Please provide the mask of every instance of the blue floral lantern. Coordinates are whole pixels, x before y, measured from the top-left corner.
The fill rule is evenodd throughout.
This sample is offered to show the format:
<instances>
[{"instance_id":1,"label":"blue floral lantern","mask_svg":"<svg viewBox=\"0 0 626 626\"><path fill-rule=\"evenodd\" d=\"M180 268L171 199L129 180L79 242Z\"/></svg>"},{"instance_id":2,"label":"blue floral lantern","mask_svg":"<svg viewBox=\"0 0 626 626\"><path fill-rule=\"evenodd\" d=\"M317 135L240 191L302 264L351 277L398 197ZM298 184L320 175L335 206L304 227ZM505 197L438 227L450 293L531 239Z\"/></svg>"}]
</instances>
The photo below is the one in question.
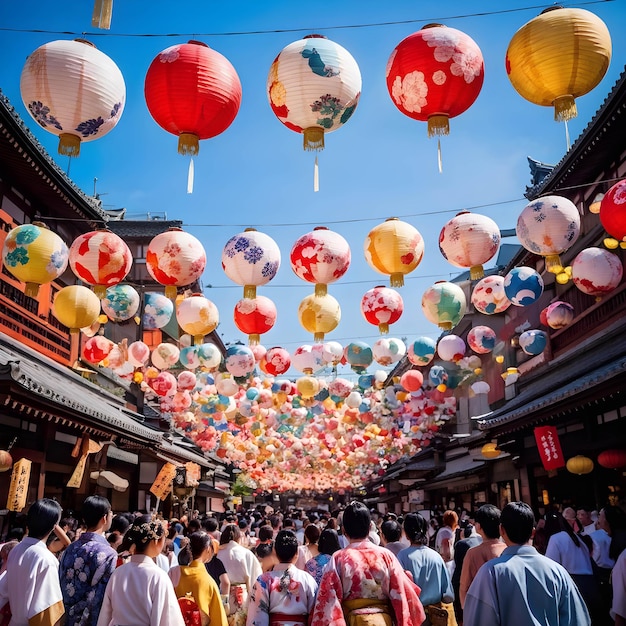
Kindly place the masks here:
<instances>
[{"instance_id":1,"label":"blue floral lantern","mask_svg":"<svg viewBox=\"0 0 626 626\"><path fill-rule=\"evenodd\" d=\"M414 365L421 366L427 366L433 359L436 352L436 341L426 336L420 336L408 345L407 353L409 361Z\"/></svg>"},{"instance_id":2,"label":"blue floral lantern","mask_svg":"<svg viewBox=\"0 0 626 626\"><path fill-rule=\"evenodd\" d=\"M119 284L106 289L105 297L101 301L102 310L112 322L122 322L133 318L136 314L140 305L140 297L138 293L132 286L125 284L121 285Z\"/></svg>"},{"instance_id":3,"label":"blue floral lantern","mask_svg":"<svg viewBox=\"0 0 626 626\"><path fill-rule=\"evenodd\" d=\"M522 333L519 338L519 345L526 354L534 356L540 354L545 350L547 343L547 336L545 332L540 330L532 329L533 330L528 330Z\"/></svg>"},{"instance_id":4,"label":"blue floral lantern","mask_svg":"<svg viewBox=\"0 0 626 626\"><path fill-rule=\"evenodd\" d=\"M346 359L354 372L362 375L373 361L373 353L371 348L367 343L359 341L349 343L346 349Z\"/></svg>"},{"instance_id":5,"label":"blue floral lantern","mask_svg":"<svg viewBox=\"0 0 626 626\"><path fill-rule=\"evenodd\" d=\"M145 292L144 297L143 326L144 330L156 330L164 327L170 320L174 311L174 303L162 293L156 292Z\"/></svg>"},{"instance_id":6,"label":"blue floral lantern","mask_svg":"<svg viewBox=\"0 0 626 626\"><path fill-rule=\"evenodd\" d=\"M514 268L505 276L504 283L504 288L506 296L513 305L522 307L531 305L539 299L543 293L544 285L543 280L538 272L531 268L522 266Z\"/></svg>"}]
</instances>

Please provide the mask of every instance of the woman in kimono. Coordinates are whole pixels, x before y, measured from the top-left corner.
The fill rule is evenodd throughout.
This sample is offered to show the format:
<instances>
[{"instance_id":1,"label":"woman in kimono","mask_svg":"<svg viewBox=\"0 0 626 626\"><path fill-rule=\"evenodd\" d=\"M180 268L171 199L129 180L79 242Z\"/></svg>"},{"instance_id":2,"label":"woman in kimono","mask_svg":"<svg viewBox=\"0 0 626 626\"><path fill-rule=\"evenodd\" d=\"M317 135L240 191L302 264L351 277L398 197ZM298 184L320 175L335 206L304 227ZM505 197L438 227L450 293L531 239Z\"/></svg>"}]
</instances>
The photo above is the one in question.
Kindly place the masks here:
<instances>
[{"instance_id":1,"label":"woman in kimono","mask_svg":"<svg viewBox=\"0 0 626 626\"><path fill-rule=\"evenodd\" d=\"M133 552L128 563L123 564L114 571L107 586L97 626L113 626L123 624L131 624L135 626L185 626L183 616L172 584L167 574L155 562L157 555L161 553L166 537L165 529L161 523L148 514L137 517L124 537L123 547Z\"/></svg>"}]
</instances>

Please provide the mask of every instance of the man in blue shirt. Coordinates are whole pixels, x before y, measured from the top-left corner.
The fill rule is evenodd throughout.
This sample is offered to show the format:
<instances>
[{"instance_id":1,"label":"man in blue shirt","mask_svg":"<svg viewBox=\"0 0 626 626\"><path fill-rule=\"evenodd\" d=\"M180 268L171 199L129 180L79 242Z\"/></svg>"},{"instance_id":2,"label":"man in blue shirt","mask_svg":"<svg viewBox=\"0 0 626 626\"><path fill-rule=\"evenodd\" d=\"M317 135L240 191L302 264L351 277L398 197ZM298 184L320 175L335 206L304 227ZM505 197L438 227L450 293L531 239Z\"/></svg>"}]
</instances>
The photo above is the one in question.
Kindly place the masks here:
<instances>
[{"instance_id":1,"label":"man in blue shirt","mask_svg":"<svg viewBox=\"0 0 626 626\"><path fill-rule=\"evenodd\" d=\"M464 626L528 625L537 626L589 626L591 622L586 606L575 584L565 569L557 563L539 553L530 545L535 519L531 508L523 502L511 502L502 509L500 530L502 537L507 546L500 557L487 562L479 570L467 593L464 609Z\"/></svg>"},{"instance_id":2,"label":"man in blue shirt","mask_svg":"<svg viewBox=\"0 0 626 626\"><path fill-rule=\"evenodd\" d=\"M60 582L66 613L66 626L96 626L108 581L116 566L117 552L109 544L104 534L109 529L112 519L111 505L106 498L96 495L87 497L83 505L82 514L87 530L80 535L79 539L69 545L62 557L59 569Z\"/></svg>"}]
</instances>

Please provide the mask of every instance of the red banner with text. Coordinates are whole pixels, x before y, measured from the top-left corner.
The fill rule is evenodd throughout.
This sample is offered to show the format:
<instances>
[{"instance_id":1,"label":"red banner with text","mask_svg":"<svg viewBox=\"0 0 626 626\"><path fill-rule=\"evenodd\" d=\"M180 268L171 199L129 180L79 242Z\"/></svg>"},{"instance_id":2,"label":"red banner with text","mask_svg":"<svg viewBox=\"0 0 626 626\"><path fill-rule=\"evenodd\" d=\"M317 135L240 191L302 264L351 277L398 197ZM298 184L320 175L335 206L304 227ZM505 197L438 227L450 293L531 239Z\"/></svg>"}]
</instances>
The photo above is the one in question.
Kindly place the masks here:
<instances>
[{"instance_id":1,"label":"red banner with text","mask_svg":"<svg viewBox=\"0 0 626 626\"><path fill-rule=\"evenodd\" d=\"M548 471L557 469L565 466L565 461L562 452L558 436L556 427L550 426L543 426L534 429L535 437L541 459L544 469Z\"/></svg>"}]
</instances>

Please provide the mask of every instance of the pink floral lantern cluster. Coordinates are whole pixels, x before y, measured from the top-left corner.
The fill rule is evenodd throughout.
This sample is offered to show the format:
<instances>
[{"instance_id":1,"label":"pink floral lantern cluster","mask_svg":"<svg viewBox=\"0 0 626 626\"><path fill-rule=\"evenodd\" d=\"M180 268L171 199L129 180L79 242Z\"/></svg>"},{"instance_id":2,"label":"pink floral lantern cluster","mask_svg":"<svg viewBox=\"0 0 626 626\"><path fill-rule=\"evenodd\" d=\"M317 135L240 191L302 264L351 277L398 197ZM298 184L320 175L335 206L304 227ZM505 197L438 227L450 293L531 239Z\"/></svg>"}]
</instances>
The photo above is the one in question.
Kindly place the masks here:
<instances>
[{"instance_id":1,"label":"pink floral lantern cluster","mask_svg":"<svg viewBox=\"0 0 626 626\"><path fill-rule=\"evenodd\" d=\"M389 331L389 325L399 320L403 312L404 308L403 300L400 294L395 290L391 288L383 286L377 286L367 291L364 295L361 302L361 311L365 319L371 324L377 326L381 334L387 334Z\"/></svg>"}]
</instances>

